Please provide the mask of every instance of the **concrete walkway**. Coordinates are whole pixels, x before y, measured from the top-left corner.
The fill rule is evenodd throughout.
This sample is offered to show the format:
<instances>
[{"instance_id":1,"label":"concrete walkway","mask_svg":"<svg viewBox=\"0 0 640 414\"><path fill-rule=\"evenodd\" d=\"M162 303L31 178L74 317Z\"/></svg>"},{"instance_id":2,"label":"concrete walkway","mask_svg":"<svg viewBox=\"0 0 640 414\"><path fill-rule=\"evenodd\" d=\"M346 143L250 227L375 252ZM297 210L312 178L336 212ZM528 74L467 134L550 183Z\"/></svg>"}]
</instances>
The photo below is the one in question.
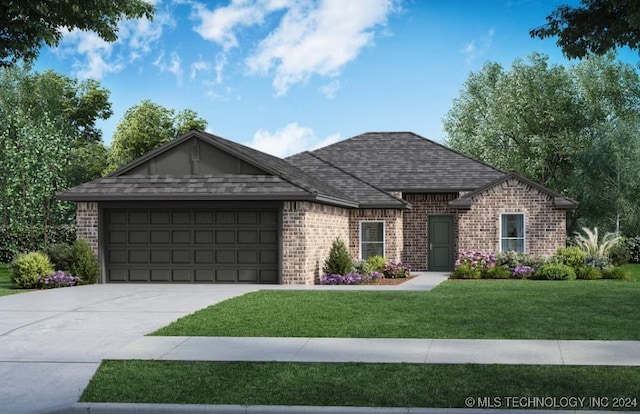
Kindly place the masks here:
<instances>
[{"instance_id":1,"label":"concrete walkway","mask_svg":"<svg viewBox=\"0 0 640 414\"><path fill-rule=\"evenodd\" d=\"M294 362L354 362L377 363L471 364L532 364L567 365L640 366L640 341L580 341L558 340L471 340L449 339L372 339L350 338L291 338L249 337L143 337L111 355L106 355L107 359L174 360L197 361L271 361Z\"/></svg>"}]
</instances>

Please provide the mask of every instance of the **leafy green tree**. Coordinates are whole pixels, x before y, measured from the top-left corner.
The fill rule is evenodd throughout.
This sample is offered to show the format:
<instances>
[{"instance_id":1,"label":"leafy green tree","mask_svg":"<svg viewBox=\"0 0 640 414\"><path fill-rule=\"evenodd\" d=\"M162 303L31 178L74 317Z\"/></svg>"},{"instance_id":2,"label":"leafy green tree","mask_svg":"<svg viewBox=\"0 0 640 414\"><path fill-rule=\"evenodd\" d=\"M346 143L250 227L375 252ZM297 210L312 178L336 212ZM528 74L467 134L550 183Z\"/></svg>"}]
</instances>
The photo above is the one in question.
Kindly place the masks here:
<instances>
[{"instance_id":1,"label":"leafy green tree","mask_svg":"<svg viewBox=\"0 0 640 414\"><path fill-rule=\"evenodd\" d=\"M189 109L176 113L173 109L169 109L148 100L144 100L140 103L128 109L118 124L114 133L110 156L109 169L114 170L128 163L184 133L192 129L204 130L208 123L198 116L196 112Z\"/></svg>"},{"instance_id":2,"label":"leafy green tree","mask_svg":"<svg viewBox=\"0 0 640 414\"><path fill-rule=\"evenodd\" d=\"M50 71L42 73L30 72L23 67L0 69L0 133L0 239L0 261L10 260L16 252L38 249L47 243L67 240L74 235L72 229L74 209L72 204L58 201L54 194L93 174L89 167L101 161L82 159L77 153L87 148L100 147L100 134L95 125L96 119L107 117L111 112L107 91L94 82L81 82ZM102 153L102 163L105 159Z\"/></svg>"},{"instance_id":3,"label":"leafy green tree","mask_svg":"<svg viewBox=\"0 0 640 414\"><path fill-rule=\"evenodd\" d=\"M118 24L121 20L145 17L152 20L155 9L153 5L142 0L85 0L81 2L72 0L16 1L10 0L1 2L0 8L0 67L14 66L20 60L28 62L35 60L39 54L39 50L44 44L56 47L64 35L62 29L79 29L85 31L94 31L104 40L110 42L117 40Z\"/></svg>"},{"instance_id":4,"label":"leafy green tree","mask_svg":"<svg viewBox=\"0 0 640 414\"><path fill-rule=\"evenodd\" d=\"M636 0L581 0L579 7L561 5L548 15L546 24L530 31L531 36L543 39L549 37L558 36L558 44L567 58L583 58L590 54L603 55L619 47L625 46L637 50L640 45L640 3Z\"/></svg>"},{"instance_id":5,"label":"leafy green tree","mask_svg":"<svg viewBox=\"0 0 640 414\"><path fill-rule=\"evenodd\" d=\"M635 68L615 61L614 55L589 58L572 67L552 66L545 55L533 54L525 60L518 59L508 71L494 63L487 63L479 73L471 74L443 122L448 146L505 170L514 170L532 179L575 198L580 204L578 212L570 218L570 228L599 226L608 230L619 227L625 232L635 233L639 221L637 173L640 169L638 137L640 113L640 79Z\"/></svg>"}]
</instances>

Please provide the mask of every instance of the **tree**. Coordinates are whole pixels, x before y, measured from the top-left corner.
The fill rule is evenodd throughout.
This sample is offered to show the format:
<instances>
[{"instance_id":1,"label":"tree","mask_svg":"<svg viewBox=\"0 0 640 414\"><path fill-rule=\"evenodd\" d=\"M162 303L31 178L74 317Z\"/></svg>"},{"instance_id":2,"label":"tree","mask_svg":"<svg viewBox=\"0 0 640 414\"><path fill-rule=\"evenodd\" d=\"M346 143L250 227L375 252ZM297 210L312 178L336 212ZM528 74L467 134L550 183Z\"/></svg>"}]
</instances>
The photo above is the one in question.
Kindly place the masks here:
<instances>
[{"instance_id":1,"label":"tree","mask_svg":"<svg viewBox=\"0 0 640 414\"><path fill-rule=\"evenodd\" d=\"M27 62L35 60L39 54L39 50L43 45L56 46L62 38L64 33L63 29L73 30L94 31L105 41L112 42L117 40L118 24L121 20L145 17L152 20L155 9L153 5L142 0L86 0L81 3L73 0L26 1L9 0L0 3L0 67L14 66L20 60Z\"/></svg>"},{"instance_id":2,"label":"tree","mask_svg":"<svg viewBox=\"0 0 640 414\"><path fill-rule=\"evenodd\" d=\"M42 73L32 72L20 67L0 69L0 133L0 249L0 261L9 259L18 251L42 248L44 243L66 240L73 235L73 205L55 199L55 193L65 189L90 175L90 167L101 160L78 159L73 155L85 148L101 147L100 134L95 125L96 120L110 115L109 93L93 81L79 82L51 71Z\"/></svg>"},{"instance_id":3,"label":"tree","mask_svg":"<svg viewBox=\"0 0 640 414\"><path fill-rule=\"evenodd\" d=\"M637 132L640 128L640 77L632 66L616 62L613 55L589 58L572 67L550 66L546 56L535 54L524 60L516 60L508 71L494 63L487 63L479 73L472 73L443 121L447 144L455 149L505 170L514 170L549 187L565 193L579 202L579 211L571 219L571 227L598 225L607 229L614 229L617 222L622 231L637 231L640 220L638 197L637 173L640 169L639 139Z\"/></svg>"},{"instance_id":4,"label":"tree","mask_svg":"<svg viewBox=\"0 0 640 414\"><path fill-rule=\"evenodd\" d=\"M116 128L114 133L110 156L109 169L114 170L126 164L182 134L192 129L204 130L208 123L198 116L195 111L187 109L176 114L175 110L166 108L149 100L144 100L140 103L128 109Z\"/></svg>"},{"instance_id":5,"label":"tree","mask_svg":"<svg viewBox=\"0 0 640 414\"><path fill-rule=\"evenodd\" d=\"M557 43L568 58L582 58L591 54L602 55L619 47L627 46L632 49L637 50L640 45L640 3L636 0L581 0L581 7L576 7L565 5L560 6L546 17L547 23L530 31L531 37L545 38L555 36L559 37Z\"/></svg>"}]
</instances>

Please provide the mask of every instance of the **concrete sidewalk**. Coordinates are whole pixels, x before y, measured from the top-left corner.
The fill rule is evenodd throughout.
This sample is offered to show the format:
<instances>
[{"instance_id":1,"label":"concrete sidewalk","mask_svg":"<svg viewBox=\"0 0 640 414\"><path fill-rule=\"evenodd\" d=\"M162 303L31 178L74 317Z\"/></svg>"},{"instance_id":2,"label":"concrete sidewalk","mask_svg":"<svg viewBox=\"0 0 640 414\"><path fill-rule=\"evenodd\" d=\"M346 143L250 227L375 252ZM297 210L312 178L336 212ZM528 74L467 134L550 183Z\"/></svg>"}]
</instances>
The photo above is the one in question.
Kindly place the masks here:
<instances>
[{"instance_id":1,"label":"concrete sidewalk","mask_svg":"<svg viewBox=\"0 0 640 414\"><path fill-rule=\"evenodd\" d=\"M157 337L146 336L135 341L118 351L105 356L106 359L178 360L193 361L273 361L296 362L356 362L379 363L474 364L518 364L640 366L640 341L580 341L558 340L491 340L429 339L375 339L353 338L282 338L260 337Z\"/></svg>"}]
</instances>

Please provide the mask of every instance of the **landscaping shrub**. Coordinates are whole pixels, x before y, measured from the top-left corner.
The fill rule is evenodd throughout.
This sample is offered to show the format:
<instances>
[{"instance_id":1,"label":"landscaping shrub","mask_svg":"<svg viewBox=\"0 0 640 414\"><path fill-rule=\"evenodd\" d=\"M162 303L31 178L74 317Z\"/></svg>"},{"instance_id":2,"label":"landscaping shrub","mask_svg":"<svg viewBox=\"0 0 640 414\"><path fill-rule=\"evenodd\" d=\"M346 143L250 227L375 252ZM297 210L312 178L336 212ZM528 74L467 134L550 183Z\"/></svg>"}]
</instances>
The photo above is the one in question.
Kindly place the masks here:
<instances>
[{"instance_id":1,"label":"landscaping shrub","mask_svg":"<svg viewBox=\"0 0 640 414\"><path fill-rule=\"evenodd\" d=\"M570 267L566 265L558 263L550 263L542 266L533 274L533 279L544 280L572 280L576 279L576 274L574 270Z\"/></svg>"},{"instance_id":2,"label":"landscaping shrub","mask_svg":"<svg viewBox=\"0 0 640 414\"><path fill-rule=\"evenodd\" d=\"M323 271L326 275L346 275L352 271L353 267L353 262L344 243L340 238L336 238L332 244L329 255L324 264Z\"/></svg>"},{"instance_id":3,"label":"landscaping shrub","mask_svg":"<svg viewBox=\"0 0 640 414\"><path fill-rule=\"evenodd\" d=\"M533 274L534 272L534 268L530 266L524 265L517 265L512 271L513 276L520 279L530 278Z\"/></svg>"},{"instance_id":4,"label":"landscaping shrub","mask_svg":"<svg viewBox=\"0 0 640 414\"><path fill-rule=\"evenodd\" d=\"M451 276L451 278L458 279L481 279L482 271L476 267L472 267L469 263L465 263L456 266L454 271Z\"/></svg>"},{"instance_id":5,"label":"landscaping shrub","mask_svg":"<svg viewBox=\"0 0 640 414\"><path fill-rule=\"evenodd\" d=\"M584 262L587 256L584 250L579 247L575 246L568 247L561 247L555 252L554 257L557 261L559 263L567 265L575 269L584 265Z\"/></svg>"},{"instance_id":6,"label":"landscaping shrub","mask_svg":"<svg viewBox=\"0 0 640 414\"><path fill-rule=\"evenodd\" d=\"M43 252L31 252L29 253L20 255L10 264L11 277L18 288L32 289L38 287L39 278L50 275L54 270L54 268L48 257Z\"/></svg>"},{"instance_id":7,"label":"landscaping shrub","mask_svg":"<svg viewBox=\"0 0 640 414\"><path fill-rule=\"evenodd\" d=\"M353 273L349 273L345 275L335 274L326 274L321 277L321 284L326 285L355 285L360 284L367 280L367 276L363 274Z\"/></svg>"},{"instance_id":8,"label":"landscaping shrub","mask_svg":"<svg viewBox=\"0 0 640 414\"><path fill-rule=\"evenodd\" d=\"M631 274L620 267L609 266L602 270L602 278L605 279L630 280L632 280Z\"/></svg>"},{"instance_id":9,"label":"landscaping shrub","mask_svg":"<svg viewBox=\"0 0 640 414\"><path fill-rule=\"evenodd\" d=\"M498 253L495 257L496 262L496 266L503 266L512 269L522 264L525 260L525 253L520 253L513 251L502 252Z\"/></svg>"},{"instance_id":10,"label":"landscaping shrub","mask_svg":"<svg viewBox=\"0 0 640 414\"><path fill-rule=\"evenodd\" d=\"M396 279L409 277L410 273L410 267L399 262L389 261L391 262L386 263L384 267L382 272L385 278L391 278Z\"/></svg>"},{"instance_id":11,"label":"landscaping shrub","mask_svg":"<svg viewBox=\"0 0 640 414\"><path fill-rule=\"evenodd\" d=\"M456 267L466 264L470 266L470 268L480 270L481 272L490 268L494 267L496 264L496 257L492 254L486 253L482 251L477 251L471 250L469 251L464 251L460 252L459 256L455 264Z\"/></svg>"},{"instance_id":12,"label":"landscaping shrub","mask_svg":"<svg viewBox=\"0 0 640 414\"><path fill-rule=\"evenodd\" d=\"M602 279L602 273L599 269L589 266L581 266L575 269L577 279L590 280Z\"/></svg>"},{"instance_id":13,"label":"landscaping shrub","mask_svg":"<svg viewBox=\"0 0 640 414\"><path fill-rule=\"evenodd\" d=\"M609 252L612 247L618 243L619 238L612 233L606 233L601 240L599 239L597 226L593 231L583 226L582 230L585 235L576 233L575 241L578 247L585 251L588 256L594 256L609 257Z\"/></svg>"},{"instance_id":14,"label":"landscaping shrub","mask_svg":"<svg viewBox=\"0 0 640 414\"><path fill-rule=\"evenodd\" d=\"M78 278L70 274L66 273L62 271L58 271L47 276L40 277L38 281L38 287L45 289L65 287L73 286L78 283Z\"/></svg>"},{"instance_id":15,"label":"landscaping shrub","mask_svg":"<svg viewBox=\"0 0 640 414\"><path fill-rule=\"evenodd\" d=\"M587 266L593 267L599 270L603 270L610 265L608 258L598 255L594 255L596 256L587 256L584 263Z\"/></svg>"},{"instance_id":16,"label":"landscaping shrub","mask_svg":"<svg viewBox=\"0 0 640 414\"><path fill-rule=\"evenodd\" d=\"M47 247L44 252L50 259L56 270L63 270L61 271L69 270L71 266L73 251L72 245L64 243L55 243Z\"/></svg>"},{"instance_id":17,"label":"landscaping shrub","mask_svg":"<svg viewBox=\"0 0 640 414\"><path fill-rule=\"evenodd\" d=\"M368 258L366 261L369 267L372 271L381 272L382 272L386 263L386 259L381 256L377 255Z\"/></svg>"},{"instance_id":18,"label":"landscaping shrub","mask_svg":"<svg viewBox=\"0 0 640 414\"><path fill-rule=\"evenodd\" d=\"M609 257L611 261L615 266L619 266L630 262L631 258L631 252L630 254L629 244L627 243L627 239L621 239L617 244L610 249L609 253Z\"/></svg>"},{"instance_id":19,"label":"landscaping shrub","mask_svg":"<svg viewBox=\"0 0 640 414\"><path fill-rule=\"evenodd\" d=\"M355 273L368 275L371 274L372 270L369 265L367 261L361 261L363 260L359 261L355 261L353 265L353 272Z\"/></svg>"},{"instance_id":20,"label":"landscaping shrub","mask_svg":"<svg viewBox=\"0 0 640 414\"><path fill-rule=\"evenodd\" d=\"M512 277L512 272L508 268L501 266L495 266L481 273L481 277L487 279L508 279Z\"/></svg>"},{"instance_id":21,"label":"landscaping shrub","mask_svg":"<svg viewBox=\"0 0 640 414\"><path fill-rule=\"evenodd\" d=\"M625 243L629 251L630 257L630 263L640 263L640 235L635 237L626 238Z\"/></svg>"},{"instance_id":22,"label":"landscaping shrub","mask_svg":"<svg viewBox=\"0 0 640 414\"><path fill-rule=\"evenodd\" d=\"M75 225L63 225L37 226L8 225L0 224L0 263L8 263L15 259L20 253L31 251L40 251L44 249L46 245L54 243L72 243L76 236Z\"/></svg>"},{"instance_id":23,"label":"landscaping shrub","mask_svg":"<svg viewBox=\"0 0 640 414\"><path fill-rule=\"evenodd\" d=\"M72 246L72 251L71 260L68 271L72 274L79 278L79 284L93 284L97 282L99 275L99 268L98 261L87 241L83 239L77 239Z\"/></svg>"}]
</instances>

